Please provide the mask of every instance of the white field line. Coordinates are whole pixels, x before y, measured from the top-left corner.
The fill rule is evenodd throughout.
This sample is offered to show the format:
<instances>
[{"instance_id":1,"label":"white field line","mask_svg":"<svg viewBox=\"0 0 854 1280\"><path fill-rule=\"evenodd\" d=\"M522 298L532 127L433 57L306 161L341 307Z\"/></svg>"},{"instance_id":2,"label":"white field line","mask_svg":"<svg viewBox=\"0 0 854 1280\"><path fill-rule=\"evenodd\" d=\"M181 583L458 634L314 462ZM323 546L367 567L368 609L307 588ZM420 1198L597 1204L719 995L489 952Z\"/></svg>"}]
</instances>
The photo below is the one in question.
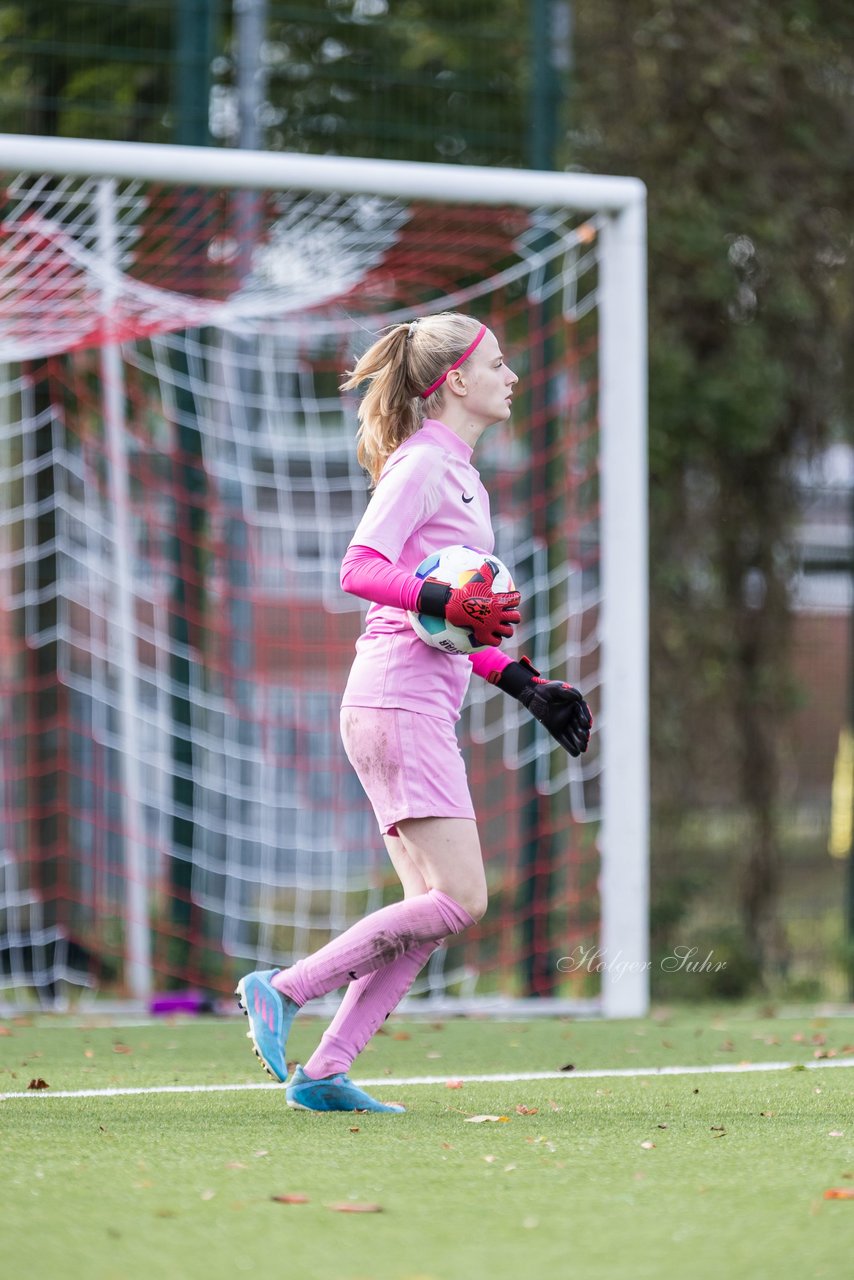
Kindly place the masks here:
<instances>
[{"instance_id":1,"label":"white field line","mask_svg":"<svg viewBox=\"0 0 854 1280\"><path fill-rule=\"evenodd\" d=\"M601 1069L586 1070L502 1073L469 1075L360 1078L354 1082L361 1086L381 1086L404 1087L419 1085L445 1085L450 1081L464 1083L494 1083L545 1080L601 1079L768 1072L790 1070L797 1068L813 1069L854 1067L854 1058L815 1060L807 1063L777 1062ZM256 1090L274 1091L282 1087L274 1082L201 1085L176 1085L54 1091L47 1089L0 1093L0 1101L36 1098L104 1098L164 1094L222 1093Z\"/></svg>"}]
</instances>

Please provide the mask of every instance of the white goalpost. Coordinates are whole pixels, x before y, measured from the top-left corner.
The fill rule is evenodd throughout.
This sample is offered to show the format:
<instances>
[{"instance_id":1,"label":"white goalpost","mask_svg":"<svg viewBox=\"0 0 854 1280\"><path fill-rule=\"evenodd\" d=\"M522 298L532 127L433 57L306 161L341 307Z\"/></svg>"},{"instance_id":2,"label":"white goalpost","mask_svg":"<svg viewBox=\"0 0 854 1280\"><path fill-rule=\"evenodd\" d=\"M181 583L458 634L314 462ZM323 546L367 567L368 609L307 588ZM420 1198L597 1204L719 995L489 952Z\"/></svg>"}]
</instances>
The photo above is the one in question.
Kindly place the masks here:
<instances>
[{"instance_id":1,"label":"white goalpost","mask_svg":"<svg viewBox=\"0 0 854 1280\"><path fill-rule=\"evenodd\" d=\"M645 187L634 178L0 135L0 435L4 511L0 520L0 705L7 728L0 738L0 994L57 1002L76 986L119 990L143 1002L170 982L225 992L242 965L291 962L391 893L373 823L337 742L337 704L359 623L358 605L337 588L338 563L369 495L354 457L355 403L337 391L342 372L385 323L440 309L468 309L498 330L527 396L477 460L493 500L498 553L509 563L531 609L518 633L519 651L582 688L596 714L589 756L572 762L523 722L514 703L473 684L460 728L486 839L494 914L472 942L437 952L416 989L436 1006L494 1009L534 996L528 1007L639 1017L649 1006Z\"/></svg>"}]
</instances>

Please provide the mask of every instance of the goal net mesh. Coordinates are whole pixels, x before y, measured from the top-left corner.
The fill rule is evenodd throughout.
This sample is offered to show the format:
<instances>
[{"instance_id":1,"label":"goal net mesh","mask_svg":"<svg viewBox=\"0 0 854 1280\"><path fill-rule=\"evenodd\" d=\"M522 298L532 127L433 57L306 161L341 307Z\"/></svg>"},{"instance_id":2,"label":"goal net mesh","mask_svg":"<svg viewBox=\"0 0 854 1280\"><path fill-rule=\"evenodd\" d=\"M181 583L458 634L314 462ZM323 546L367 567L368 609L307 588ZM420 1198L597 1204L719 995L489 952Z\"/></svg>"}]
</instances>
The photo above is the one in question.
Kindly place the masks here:
<instances>
[{"instance_id":1,"label":"goal net mesh","mask_svg":"<svg viewBox=\"0 0 854 1280\"><path fill-rule=\"evenodd\" d=\"M466 310L493 328L520 379L512 423L491 428L474 458L491 497L497 554L511 567L524 604L512 651L580 686L597 716L600 703L600 586L597 292L599 229L596 215L300 191L228 191L137 181L4 173L0 230L0 986L12 1000L64 1001L78 988L136 995L182 985L224 994L248 967L289 964L399 893L371 811L339 743L338 707L364 610L339 587L339 565L370 494L355 457L356 399L337 390L344 373L385 324L446 309ZM595 975L561 972L559 958L597 942L600 717L587 756L574 762L511 700L473 676L459 728L481 832L492 904L484 921L435 954L413 994L586 997L595 994Z\"/></svg>"}]
</instances>

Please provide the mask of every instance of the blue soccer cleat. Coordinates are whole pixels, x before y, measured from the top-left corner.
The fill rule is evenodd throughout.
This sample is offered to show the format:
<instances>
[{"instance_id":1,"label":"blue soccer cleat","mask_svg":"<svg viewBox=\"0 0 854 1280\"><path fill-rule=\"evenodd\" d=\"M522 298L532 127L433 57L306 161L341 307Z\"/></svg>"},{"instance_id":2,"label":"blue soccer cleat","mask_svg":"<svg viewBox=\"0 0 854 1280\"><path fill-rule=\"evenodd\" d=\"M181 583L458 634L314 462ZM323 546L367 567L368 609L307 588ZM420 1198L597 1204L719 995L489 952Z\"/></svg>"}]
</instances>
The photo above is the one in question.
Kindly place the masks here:
<instances>
[{"instance_id":1,"label":"blue soccer cleat","mask_svg":"<svg viewBox=\"0 0 854 1280\"><path fill-rule=\"evenodd\" d=\"M286 1044L291 1023L300 1006L274 988L271 980L279 970L252 972L238 982L236 990L239 1005L248 1018L250 1031L246 1034L252 1042L255 1053L265 1069L275 1080L284 1083L287 1079Z\"/></svg>"},{"instance_id":2,"label":"blue soccer cleat","mask_svg":"<svg viewBox=\"0 0 854 1280\"><path fill-rule=\"evenodd\" d=\"M377 1101L357 1086L343 1073L315 1080L306 1075L302 1066L298 1065L287 1087L286 1096L288 1107L319 1112L375 1112L400 1114L405 1112L405 1108L397 1104L388 1104Z\"/></svg>"}]
</instances>

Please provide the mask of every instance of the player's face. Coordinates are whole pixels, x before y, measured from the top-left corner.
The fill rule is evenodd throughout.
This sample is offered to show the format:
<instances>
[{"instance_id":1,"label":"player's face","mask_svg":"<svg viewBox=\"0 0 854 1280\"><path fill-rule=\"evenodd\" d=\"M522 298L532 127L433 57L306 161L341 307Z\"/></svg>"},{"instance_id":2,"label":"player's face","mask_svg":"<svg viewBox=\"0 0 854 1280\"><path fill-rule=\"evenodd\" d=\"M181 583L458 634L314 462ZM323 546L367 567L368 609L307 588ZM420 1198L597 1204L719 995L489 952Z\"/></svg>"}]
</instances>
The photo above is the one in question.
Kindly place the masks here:
<instances>
[{"instance_id":1,"label":"player's face","mask_svg":"<svg viewBox=\"0 0 854 1280\"><path fill-rule=\"evenodd\" d=\"M461 372L467 389L466 406L468 414L487 425L507 420L511 413L513 390L519 378L505 362L497 338L488 330Z\"/></svg>"}]
</instances>

